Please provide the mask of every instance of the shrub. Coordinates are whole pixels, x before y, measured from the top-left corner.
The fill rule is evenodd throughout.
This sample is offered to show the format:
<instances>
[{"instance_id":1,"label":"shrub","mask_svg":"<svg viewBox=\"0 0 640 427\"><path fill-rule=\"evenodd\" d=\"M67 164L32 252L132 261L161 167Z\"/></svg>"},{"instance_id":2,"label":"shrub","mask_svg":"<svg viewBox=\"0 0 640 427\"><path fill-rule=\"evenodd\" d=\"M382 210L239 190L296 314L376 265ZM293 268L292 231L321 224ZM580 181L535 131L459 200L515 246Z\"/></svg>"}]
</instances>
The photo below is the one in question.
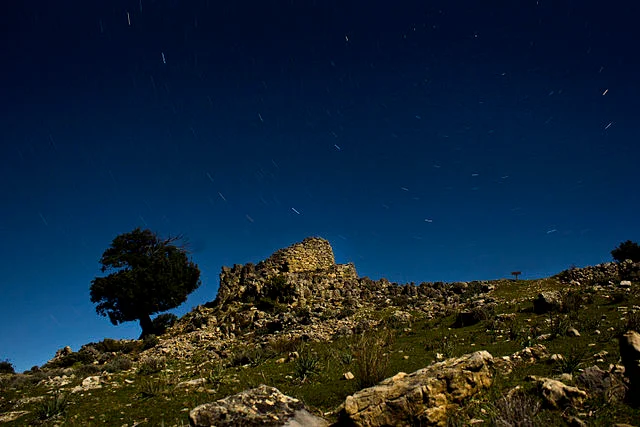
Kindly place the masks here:
<instances>
[{"instance_id":1,"label":"shrub","mask_svg":"<svg viewBox=\"0 0 640 427\"><path fill-rule=\"evenodd\" d=\"M116 357L110 361L106 365L105 363L104 369L108 372L115 373L113 372L125 371L131 369L133 363L130 358L124 355L121 355Z\"/></svg>"},{"instance_id":2,"label":"shrub","mask_svg":"<svg viewBox=\"0 0 640 427\"><path fill-rule=\"evenodd\" d=\"M81 351L89 349L86 347L92 347L99 352L106 353L116 353L120 352L126 354L141 350L141 343L138 341L131 341L117 340L106 338L104 340L97 343L91 343L86 345L81 348Z\"/></svg>"},{"instance_id":3,"label":"shrub","mask_svg":"<svg viewBox=\"0 0 640 427\"><path fill-rule=\"evenodd\" d=\"M269 342L268 346L273 353L279 354L292 352L297 350L300 346L302 342L300 337L291 338L283 336L282 337L278 337Z\"/></svg>"},{"instance_id":4,"label":"shrub","mask_svg":"<svg viewBox=\"0 0 640 427\"><path fill-rule=\"evenodd\" d=\"M5 359L4 361L0 361L0 373L7 373L12 374L16 372L12 363Z\"/></svg>"},{"instance_id":5,"label":"shrub","mask_svg":"<svg viewBox=\"0 0 640 427\"><path fill-rule=\"evenodd\" d=\"M389 357L387 351L394 341L394 337L390 330L383 329L383 331L364 333L357 337L353 347L356 360L355 373L360 387L365 388L376 384L385 378L388 365Z\"/></svg>"},{"instance_id":6,"label":"shrub","mask_svg":"<svg viewBox=\"0 0 640 427\"><path fill-rule=\"evenodd\" d=\"M74 369L76 375L84 377L94 375L102 371L102 367L93 364L89 364L87 365L81 365Z\"/></svg>"},{"instance_id":7,"label":"shrub","mask_svg":"<svg viewBox=\"0 0 640 427\"><path fill-rule=\"evenodd\" d=\"M287 304L293 302L295 295L295 285L287 280L286 276L282 275L278 275L268 280L265 284L263 290L263 295L267 298L274 300L275 302Z\"/></svg>"},{"instance_id":8,"label":"shrub","mask_svg":"<svg viewBox=\"0 0 640 427\"><path fill-rule=\"evenodd\" d=\"M267 359L267 354L262 347L241 347L234 352L231 361L231 365L235 367L237 366L250 365L255 367L259 365Z\"/></svg>"},{"instance_id":9,"label":"shrub","mask_svg":"<svg viewBox=\"0 0 640 427\"><path fill-rule=\"evenodd\" d=\"M159 315L152 320L154 335L162 335L171 327L176 323L178 319L176 315L171 313L165 313Z\"/></svg>"},{"instance_id":10,"label":"shrub","mask_svg":"<svg viewBox=\"0 0 640 427\"><path fill-rule=\"evenodd\" d=\"M611 255L615 261L621 262L627 259L629 259L635 262L640 262L640 247L638 243L627 240L627 241L620 243L618 247L611 251Z\"/></svg>"},{"instance_id":11,"label":"shrub","mask_svg":"<svg viewBox=\"0 0 640 427\"><path fill-rule=\"evenodd\" d=\"M510 427L514 426L523 427L532 427L541 425L536 418L541 408L541 404L540 400L528 394L518 387L500 398L492 405L491 416L492 425L503 427Z\"/></svg>"},{"instance_id":12,"label":"shrub","mask_svg":"<svg viewBox=\"0 0 640 427\"><path fill-rule=\"evenodd\" d=\"M494 306L489 305L483 306L475 307L468 311L459 312L454 323L454 327L462 327L474 325L484 320L489 320L495 315L494 310Z\"/></svg>"},{"instance_id":13,"label":"shrub","mask_svg":"<svg viewBox=\"0 0 640 427\"><path fill-rule=\"evenodd\" d=\"M166 367L166 359L163 357L148 357L143 360L138 368L137 373L141 375L147 375L159 372Z\"/></svg>"},{"instance_id":14,"label":"shrub","mask_svg":"<svg viewBox=\"0 0 640 427\"><path fill-rule=\"evenodd\" d=\"M95 355L92 353L81 349L81 350L77 352L73 352L47 364L46 366L49 368L65 368L81 365L90 364L94 361Z\"/></svg>"},{"instance_id":15,"label":"shrub","mask_svg":"<svg viewBox=\"0 0 640 427\"><path fill-rule=\"evenodd\" d=\"M159 344L159 340L156 335L152 334L146 336L143 340L142 348L143 350L147 350L152 348Z\"/></svg>"},{"instance_id":16,"label":"shrub","mask_svg":"<svg viewBox=\"0 0 640 427\"><path fill-rule=\"evenodd\" d=\"M583 301L583 298L578 291L569 291L569 292L562 294L561 303L561 312L566 313L570 313L579 311L581 305Z\"/></svg>"}]
</instances>

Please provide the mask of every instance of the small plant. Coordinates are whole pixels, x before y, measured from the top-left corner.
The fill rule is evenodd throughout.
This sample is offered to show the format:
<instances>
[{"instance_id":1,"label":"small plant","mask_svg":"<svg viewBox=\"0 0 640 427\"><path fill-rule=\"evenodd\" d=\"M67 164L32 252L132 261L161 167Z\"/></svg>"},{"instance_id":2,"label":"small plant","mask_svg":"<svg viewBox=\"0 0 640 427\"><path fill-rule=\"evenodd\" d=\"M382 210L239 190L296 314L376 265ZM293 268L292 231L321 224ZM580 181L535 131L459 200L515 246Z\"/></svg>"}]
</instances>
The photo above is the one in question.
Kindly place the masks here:
<instances>
[{"instance_id":1,"label":"small plant","mask_svg":"<svg viewBox=\"0 0 640 427\"><path fill-rule=\"evenodd\" d=\"M5 359L4 361L0 361L0 373L6 373L11 374L15 373L15 370L13 365L9 360Z\"/></svg>"},{"instance_id":2,"label":"small plant","mask_svg":"<svg viewBox=\"0 0 640 427\"><path fill-rule=\"evenodd\" d=\"M340 363L344 365L345 366L350 366L354 359L354 354L350 351L345 351L340 354Z\"/></svg>"},{"instance_id":3,"label":"small plant","mask_svg":"<svg viewBox=\"0 0 640 427\"><path fill-rule=\"evenodd\" d=\"M166 365L166 359L163 357L148 357L143 360L138 368L137 373L140 375L148 375L159 372L164 369L165 369Z\"/></svg>"},{"instance_id":4,"label":"small plant","mask_svg":"<svg viewBox=\"0 0 640 427\"><path fill-rule=\"evenodd\" d=\"M299 350L300 357L297 358L295 362L295 372L298 378L304 382L311 376L319 373L320 369L320 359L316 353L305 347Z\"/></svg>"},{"instance_id":5,"label":"small plant","mask_svg":"<svg viewBox=\"0 0 640 427\"><path fill-rule=\"evenodd\" d=\"M141 381L139 387L139 392L142 398L151 398L165 393L168 389L168 384L166 378L161 378L157 379L151 378L153 379L149 379Z\"/></svg>"},{"instance_id":6,"label":"small plant","mask_svg":"<svg viewBox=\"0 0 640 427\"><path fill-rule=\"evenodd\" d=\"M216 363L207 373L206 379L208 384L214 386L218 386L222 382L223 376L223 368L220 363Z\"/></svg>"},{"instance_id":7,"label":"small plant","mask_svg":"<svg viewBox=\"0 0 640 427\"><path fill-rule=\"evenodd\" d=\"M635 311L627 314L626 328L628 332L628 330L632 330L638 332L640 332L640 311Z\"/></svg>"},{"instance_id":8,"label":"small plant","mask_svg":"<svg viewBox=\"0 0 640 427\"><path fill-rule=\"evenodd\" d=\"M550 333L554 339L555 338L565 336L570 326L569 319L565 315L549 312L549 319Z\"/></svg>"},{"instance_id":9,"label":"small plant","mask_svg":"<svg viewBox=\"0 0 640 427\"><path fill-rule=\"evenodd\" d=\"M496 401L490 409L491 417L491 424L500 427L510 427L514 426L523 427L532 427L542 425L537 421L537 416L541 408L541 404L540 400L528 394L521 389L517 388L511 391Z\"/></svg>"},{"instance_id":10,"label":"small plant","mask_svg":"<svg viewBox=\"0 0 640 427\"><path fill-rule=\"evenodd\" d=\"M567 373L572 374L576 372L583 364L584 358L585 360L586 349L581 349L577 347L572 347L568 354L558 360L555 368L556 372L561 373Z\"/></svg>"},{"instance_id":11,"label":"small plant","mask_svg":"<svg viewBox=\"0 0 640 427\"><path fill-rule=\"evenodd\" d=\"M52 395L47 398L43 401L36 407L35 412L36 416L41 420L47 420L57 415L64 413L68 404L68 397L59 390L55 390Z\"/></svg>"}]
</instances>

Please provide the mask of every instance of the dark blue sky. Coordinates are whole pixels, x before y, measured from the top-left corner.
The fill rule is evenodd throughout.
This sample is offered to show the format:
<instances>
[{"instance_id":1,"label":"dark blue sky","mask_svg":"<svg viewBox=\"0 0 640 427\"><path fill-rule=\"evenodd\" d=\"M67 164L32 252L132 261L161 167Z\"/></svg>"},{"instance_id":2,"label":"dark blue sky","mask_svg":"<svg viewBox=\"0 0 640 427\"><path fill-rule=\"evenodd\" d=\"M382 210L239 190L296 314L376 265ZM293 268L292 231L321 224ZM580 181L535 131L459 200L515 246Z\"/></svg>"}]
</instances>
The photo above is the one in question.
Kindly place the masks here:
<instances>
[{"instance_id":1,"label":"dark blue sky","mask_svg":"<svg viewBox=\"0 0 640 427\"><path fill-rule=\"evenodd\" d=\"M143 226L165 235L186 234L204 284L176 311L178 315L215 298L221 265L259 261L276 250L315 234L330 240L339 262L354 262L360 275L400 282L446 281L501 278L521 269L524 278L548 276L574 265L582 266L610 260L610 250L625 239L640 240L638 187L640 74L638 7L634 2L534 1L236 1L122 0L90 2L33 0L1 3L0 18L2 60L0 98L0 359L9 358L20 371L45 362L60 347L109 338L138 337L139 325L133 322L116 327L97 315L89 299L90 281L100 274L98 260L115 236Z\"/></svg>"}]
</instances>

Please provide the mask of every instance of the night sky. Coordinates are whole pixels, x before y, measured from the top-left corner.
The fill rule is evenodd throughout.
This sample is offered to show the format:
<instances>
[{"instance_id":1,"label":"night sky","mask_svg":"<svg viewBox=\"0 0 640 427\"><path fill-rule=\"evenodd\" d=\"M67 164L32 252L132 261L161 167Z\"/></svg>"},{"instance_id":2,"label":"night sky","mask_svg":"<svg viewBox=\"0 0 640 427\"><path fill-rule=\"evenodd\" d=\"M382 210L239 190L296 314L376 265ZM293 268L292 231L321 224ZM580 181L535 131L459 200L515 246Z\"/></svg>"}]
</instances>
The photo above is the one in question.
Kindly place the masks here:
<instances>
[{"instance_id":1,"label":"night sky","mask_svg":"<svg viewBox=\"0 0 640 427\"><path fill-rule=\"evenodd\" d=\"M0 360L8 358L19 372L50 359L58 348L111 338L137 338L141 329L135 321L115 327L98 315L89 299L90 281L100 273L98 260L115 236L141 226L165 235L185 234L204 283L175 313L180 315L216 297L221 266L260 261L276 250L313 235L331 242L338 262L354 262L360 275L400 282L447 281L502 278L519 269L525 279L548 276L572 266L591 265L611 260L610 251L623 240L640 240L638 218L640 75L638 3L548 0L496 1L321 1L303 0L271 1L135 0L71 1L2 1L0 7Z\"/></svg>"}]
</instances>

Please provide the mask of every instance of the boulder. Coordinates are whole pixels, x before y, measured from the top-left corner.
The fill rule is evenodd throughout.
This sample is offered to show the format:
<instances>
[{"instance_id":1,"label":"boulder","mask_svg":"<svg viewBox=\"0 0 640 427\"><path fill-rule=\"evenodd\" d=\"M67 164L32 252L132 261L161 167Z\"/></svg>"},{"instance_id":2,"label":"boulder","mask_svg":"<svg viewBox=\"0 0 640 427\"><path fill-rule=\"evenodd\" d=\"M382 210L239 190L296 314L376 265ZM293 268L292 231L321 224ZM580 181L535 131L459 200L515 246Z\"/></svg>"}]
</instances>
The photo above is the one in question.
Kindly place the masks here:
<instances>
[{"instance_id":1,"label":"boulder","mask_svg":"<svg viewBox=\"0 0 640 427\"><path fill-rule=\"evenodd\" d=\"M562 294L558 291L546 291L541 293L540 293L534 301L534 312L538 314L542 314L554 311L560 311L562 307Z\"/></svg>"},{"instance_id":2,"label":"boulder","mask_svg":"<svg viewBox=\"0 0 640 427\"><path fill-rule=\"evenodd\" d=\"M253 427L251 426L324 427L330 425L327 421L308 412L299 400L282 394L278 389L264 385L260 386L214 402L201 405L190 411L189 417L190 425L195 427L222 426Z\"/></svg>"},{"instance_id":3,"label":"boulder","mask_svg":"<svg viewBox=\"0 0 640 427\"><path fill-rule=\"evenodd\" d=\"M587 393L576 387L568 386L560 381L548 378L531 375L528 379L537 383L539 390L547 405L552 408L557 409L564 409L570 406L579 406L587 397Z\"/></svg>"},{"instance_id":4,"label":"boulder","mask_svg":"<svg viewBox=\"0 0 640 427\"><path fill-rule=\"evenodd\" d=\"M361 390L352 395L348 396L339 413L340 423L348 425L375 426L391 426L412 425L418 423L422 425L446 425L447 412L455 407L465 399L490 386L492 382L494 372L492 355L485 351L480 351L440 362L409 374L401 373L384 380L375 386Z\"/></svg>"}]
</instances>

